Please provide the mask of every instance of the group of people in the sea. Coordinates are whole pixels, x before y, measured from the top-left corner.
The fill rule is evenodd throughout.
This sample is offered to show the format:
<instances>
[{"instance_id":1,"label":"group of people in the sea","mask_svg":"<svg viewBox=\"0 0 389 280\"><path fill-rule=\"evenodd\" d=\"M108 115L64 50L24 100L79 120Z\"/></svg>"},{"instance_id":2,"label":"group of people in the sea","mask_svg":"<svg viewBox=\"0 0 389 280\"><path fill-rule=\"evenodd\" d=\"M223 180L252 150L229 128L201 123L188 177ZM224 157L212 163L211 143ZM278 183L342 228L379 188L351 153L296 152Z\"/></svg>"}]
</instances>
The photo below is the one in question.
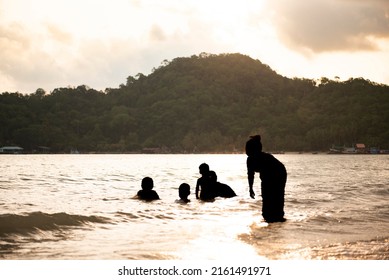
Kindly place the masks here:
<instances>
[{"instance_id":1,"label":"group of people in the sea","mask_svg":"<svg viewBox=\"0 0 389 280\"><path fill-rule=\"evenodd\" d=\"M250 139L246 142L247 170L249 189L249 194L251 198L255 199L255 193L253 189L255 173L258 172L261 180L262 211L262 215L266 222L270 223L275 222L281 222L285 221L284 214L284 194L287 178L287 174L285 166L271 154L262 151L261 135L250 136ZM214 201L216 197L230 198L236 196L234 190L228 185L218 182L216 172L210 170L209 164L203 163L199 167L199 172L201 176L197 181L195 191L196 198L205 201ZM142 179L141 186L142 189L137 193L137 198L148 201L160 199L158 193L153 189L154 185L152 178L146 177ZM186 183L182 183L179 187L178 192L180 199L176 202L183 203L189 203L190 185Z\"/></svg>"},{"instance_id":2,"label":"group of people in the sea","mask_svg":"<svg viewBox=\"0 0 389 280\"><path fill-rule=\"evenodd\" d=\"M236 194L231 187L225 184L218 182L216 172L210 170L209 165L203 162L199 167L200 173L202 176L198 180L196 186L196 198L205 201L213 201L217 197L230 198L236 196ZM138 191L137 198L148 201L156 200L160 199L158 193L153 189L154 185L153 179L149 177L142 178L141 187L142 189ZM187 198L190 194L190 185L186 183L182 183L178 189L179 198L181 198L175 202L184 203L188 203L191 201Z\"/></svg>"}]
</instances>

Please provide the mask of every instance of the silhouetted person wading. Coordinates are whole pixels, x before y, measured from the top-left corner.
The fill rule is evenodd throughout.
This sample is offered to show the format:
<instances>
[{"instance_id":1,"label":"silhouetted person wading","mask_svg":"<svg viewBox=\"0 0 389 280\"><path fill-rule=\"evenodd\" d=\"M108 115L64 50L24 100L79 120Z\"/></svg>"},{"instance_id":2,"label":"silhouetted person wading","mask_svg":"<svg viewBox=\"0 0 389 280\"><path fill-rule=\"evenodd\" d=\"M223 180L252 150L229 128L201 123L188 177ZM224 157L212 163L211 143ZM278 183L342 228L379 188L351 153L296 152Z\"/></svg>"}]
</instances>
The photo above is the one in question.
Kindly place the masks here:
<instances>
[{"instance_id":1,"label":"silhouetted person wading","mask_svg":"<svg viewBox=\"0 0 389 280\"><path fill-rule=\"evenodd\" d=\"M214 200L216 196L211 176L210 177L210 172L209 165L205 163L202 163L199 167L199 172L202 176L197 180L195 192L196 198L205 201L212 201Z\"/></svg>"},{"instance_id":2,"label":"silhouetted person wading","mask_svg":"<svg viewBox=\"0 0 389 280\"><path fill-rule=\"evenodd\" d=\"M250 136L250 139L246 142L247 166L247 170L249 187L250 197L254 199L255 195L253 190L254 178L255 172L259 172L261 183L262 209L262 215L266 222L270 223L273 222L281 222L285 221L284 214L284 192L287 179L287 173L284 165L272 155L268 153L262 152L262 144L260 135Z\"/></svg>"}]
</instances>

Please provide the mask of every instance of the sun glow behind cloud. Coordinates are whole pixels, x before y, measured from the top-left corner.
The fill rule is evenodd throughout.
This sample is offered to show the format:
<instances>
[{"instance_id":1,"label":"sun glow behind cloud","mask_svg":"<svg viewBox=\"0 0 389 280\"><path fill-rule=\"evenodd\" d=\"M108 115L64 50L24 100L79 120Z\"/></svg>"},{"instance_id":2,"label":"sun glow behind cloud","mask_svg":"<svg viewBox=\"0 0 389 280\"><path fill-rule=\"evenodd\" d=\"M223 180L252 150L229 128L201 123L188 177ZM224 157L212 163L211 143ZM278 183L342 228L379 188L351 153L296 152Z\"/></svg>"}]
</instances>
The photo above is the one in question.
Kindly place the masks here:
<instances>
[{"instance_id":1,"label":"sun glow behind cloud","mask_svg":"<svg viewBox=\"0 0 389 280\"><path fill-rule=\"evenodd\" d=\"M285 0L228 0L199 1L187 0L117 0L113 1L71 0L0 0L0 92L9 91L32 92L41 87L49 91L57 87L84 84L97 89L119 86L130 75L141 73L147 74L164 60L182 56L190 56L201 52L218 53L239 52L260 60L282 75L294 77L318 78L324 76L331 78L338 75L342 79L357 76L389 84L389 75L386 70L389 60L389 6L385 0L366 1L356 0L297 0L292 2Z\"/></svg>"}]
</instances>

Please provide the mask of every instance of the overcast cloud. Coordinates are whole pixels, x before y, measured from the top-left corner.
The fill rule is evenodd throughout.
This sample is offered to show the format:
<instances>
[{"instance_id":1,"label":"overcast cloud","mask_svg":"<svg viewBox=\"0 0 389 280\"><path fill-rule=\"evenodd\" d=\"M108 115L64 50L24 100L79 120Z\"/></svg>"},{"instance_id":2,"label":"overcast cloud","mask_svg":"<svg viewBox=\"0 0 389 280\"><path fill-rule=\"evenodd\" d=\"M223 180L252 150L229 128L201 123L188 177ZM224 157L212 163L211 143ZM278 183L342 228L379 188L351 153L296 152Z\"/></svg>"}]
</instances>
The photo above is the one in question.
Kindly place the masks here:
<instances>
[{"instance_id":1,"label":"overcast cloud","mask_svg":"<svg viewBox=\"0 0 389 280\"><path fill-rule=\"evenodd\" d=\"M305 49L315 52L338 51L348 51L379 50L378 40L383 39L389 39L389 0L316 0L302 1L276 0L268 2L269 8L273 11L272 20L281 40L291 48L297 49L297 51Z\"/></svg>"},{"instance_id":2,"label":"overcast cloud","mask_svg":"<svg viewBox=\"0 0 389 280\"><path fill-rule=\"evenodd\" d=\"M118 87L129 75L134 76L139 73L148 74L164 60L184 56L189 56L203 52L217 53L239 52L260 60L282 75L290 77L318 78L324 76L331 78L338 76L345 79L355 76L362 77L378 82L389 84L389 74L387 70L389 63L389 1L383 0L261 0L209 0L205 1L185 0L113 0L33 0L0 0L0 92L15 91L30 93L41 87L49 92L58 87L85 85L101 90L110 87Z\"/></svg>"}]
</instances>

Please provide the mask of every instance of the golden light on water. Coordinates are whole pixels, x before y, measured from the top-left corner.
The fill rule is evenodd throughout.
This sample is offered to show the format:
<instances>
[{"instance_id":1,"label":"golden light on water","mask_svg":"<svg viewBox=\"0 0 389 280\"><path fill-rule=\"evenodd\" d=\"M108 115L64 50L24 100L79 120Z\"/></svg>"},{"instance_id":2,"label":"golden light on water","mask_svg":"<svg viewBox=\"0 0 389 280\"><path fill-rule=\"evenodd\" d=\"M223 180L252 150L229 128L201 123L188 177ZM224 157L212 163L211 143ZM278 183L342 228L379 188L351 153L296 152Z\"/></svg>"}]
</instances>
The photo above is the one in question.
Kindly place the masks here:
<instances>
[{"instance_id":1,"label":"golden light on water","mask_svg":"<svg viewBox=\"0 0 389 280\"><path fill-rule=\"evenodd\" d=\"M249 226L253 219L253 215L246 213L236 213L227 217L218 217L210 215L208 220L197 221L201 226L195 226L191 229L198 232L194 234L190 233L191 237L196 236L194 239L189 239L186 245L179 249L176 254L177 258L187 260L202 260L206 259L211 260L236 260L242 258L246 258L252 260L262 260L266 258L258 254L254 248L247 243L239 239L239 235L244 234L249 234L250 228ZM266 222L262 225L265 226Z\"/></svg>"}]
</instances>

